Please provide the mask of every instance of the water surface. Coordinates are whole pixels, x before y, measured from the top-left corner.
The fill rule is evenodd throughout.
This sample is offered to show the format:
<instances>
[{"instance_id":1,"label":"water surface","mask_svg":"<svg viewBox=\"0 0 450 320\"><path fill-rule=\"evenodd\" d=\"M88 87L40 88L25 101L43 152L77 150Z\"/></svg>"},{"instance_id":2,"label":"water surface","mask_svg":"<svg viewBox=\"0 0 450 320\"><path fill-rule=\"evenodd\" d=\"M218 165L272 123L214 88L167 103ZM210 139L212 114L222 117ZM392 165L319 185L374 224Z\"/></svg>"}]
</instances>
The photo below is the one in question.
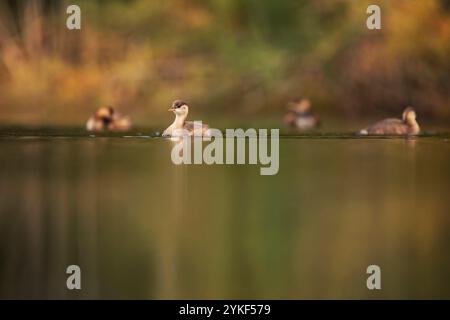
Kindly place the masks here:
<instances>
[{"instance_id":1,"label":"water surface","mask_svg":"<svg viewBox=\"0 0 450 320\"><path fill-rule=\"evenodd\" d=\"M173 165L170 158L172 143L148 133L109 136L47 132L20 133L9 130L0 134L0 298L128 298L151 299L176 298L213 299L390 298L450 298L450 257L448 253L450 242L450 140L445 134L408 139L402 138L360 138L350 134L285 136L280 141L280 170L276 176L261 176L257 165ZM66 290L66 266L76 264L82 268L82 290L75 292ZM382 291L369 291L366 287L366 267L372 264L380 265L382 272Z\"/></svg>"}]
</instances>

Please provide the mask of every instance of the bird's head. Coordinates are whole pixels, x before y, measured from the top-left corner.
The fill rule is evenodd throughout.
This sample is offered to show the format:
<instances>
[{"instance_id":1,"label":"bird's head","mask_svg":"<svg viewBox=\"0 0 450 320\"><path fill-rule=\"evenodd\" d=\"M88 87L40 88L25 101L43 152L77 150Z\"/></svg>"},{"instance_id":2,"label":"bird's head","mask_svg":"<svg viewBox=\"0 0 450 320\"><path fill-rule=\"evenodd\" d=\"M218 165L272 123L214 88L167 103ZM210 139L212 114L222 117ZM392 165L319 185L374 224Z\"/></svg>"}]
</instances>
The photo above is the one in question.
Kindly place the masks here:
<instances>
[{"instance_id":1,"label":"bird's head","mask_svg":"<svg viewBox=\"0 0 450 320\"><path fill-rule=\"evenodd\" d=\"M175 115L180 116L187 116L189 109L187 105L184 101L180 100L175 100L172 104L172 106L167 110L174 112Z\"/></svg>"},{"instance_id":2,"label":"bird's head","mask_svg":"<svg viewBox=\"0 0 450 320\"><path fill-rule=\"evenodd\" d=\"M103 119L110 118L112 117L114 113L114 109L110 106L106 106L108 107L101 107L96 113L96 117Z\"/></svg>"},{"instance_id":3,"label":"bird's head","mask_svg":"<svg viewBox=\"0 0 450 320\"><path fill-rule=\"evenodd\" d=\"M288 105L288 106L290 110L300 114L309 112L311 108L311 104L309 100L305 98L302 98L291 101Z\"/></svg>"},{"instance_id":4,"label":"bird's head","mask_svg":"<svg viewBox=\"0 0 450 320\"><path fill-rule=\"evenodd\" d=\"M411 107L407 107L403 112L402 117L403 121L404 121L407 123L412 124L416 122L417 115L416 114L415 110Z\"/></svg>"}]
</instances>

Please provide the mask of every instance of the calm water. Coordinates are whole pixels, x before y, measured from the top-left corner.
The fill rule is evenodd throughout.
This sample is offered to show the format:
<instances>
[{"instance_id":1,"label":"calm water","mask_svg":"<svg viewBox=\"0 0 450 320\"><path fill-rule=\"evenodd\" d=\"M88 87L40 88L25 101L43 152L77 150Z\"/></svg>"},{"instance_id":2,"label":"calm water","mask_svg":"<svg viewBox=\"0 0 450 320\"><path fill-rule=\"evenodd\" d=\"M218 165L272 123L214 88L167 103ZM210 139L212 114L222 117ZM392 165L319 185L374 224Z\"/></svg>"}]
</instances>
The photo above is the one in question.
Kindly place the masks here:
<instances>
[{"instance_id":1,"label":"calm water","mask_svg":"<svg viewBox=\"0 0 450 320\"><path fill-rule=\"evenodd\" d=\"M450 298L450 142L447 136L423 137L415 139L356 139L345 136L284 137L280 142L280 171L276 176L259 176L259 165L204 165L174 166L170 160L171 142L158 138L145 137L22 136L3 134L0 139L0 298L256 298L260 299L343 298ZM82 268L82 291L74 292L66 290L66 266L76 264ZM372 264L380 265L382 272L382 291L374 292L366 289L366 267Z\"/></svg>"}]
</instances>

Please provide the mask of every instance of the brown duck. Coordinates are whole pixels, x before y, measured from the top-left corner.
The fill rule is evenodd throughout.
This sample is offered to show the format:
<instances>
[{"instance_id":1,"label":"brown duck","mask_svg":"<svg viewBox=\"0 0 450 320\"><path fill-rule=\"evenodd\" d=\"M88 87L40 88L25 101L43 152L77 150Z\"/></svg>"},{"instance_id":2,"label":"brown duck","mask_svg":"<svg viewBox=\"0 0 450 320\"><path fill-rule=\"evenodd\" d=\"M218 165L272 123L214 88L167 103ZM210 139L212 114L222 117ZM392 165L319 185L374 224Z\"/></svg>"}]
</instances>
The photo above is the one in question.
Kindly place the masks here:
<instances>
[{"instance_id":1,"label":"brown duck","mask_svg":"<svg viewBox=\"0 0 450 320\"><path fill-rule=\"evenodd\" d=\"M113 131L117 132L130 130L131 126L131 122L129 118L117 112L110 106L106 107L103 107L97 110L88 120L86 124L86 129L89 131L94 131L98 132L105 131Z\"/></svg>"},{"instance_id":2,"label":"brown duck","mask_svg":"<svg viewBox=\"0 0 450 320\"><path fill-rule=\"evenodd\" d=\"M416 113L413 108L407 107L403 112L402 119L391 118L380 121L366 128L361 130L359 133L363 135L418 135L420 132L420 128L416 120Z\"/></svg>"},{"instance_id":3,"label":"brown duck","mask_svg":"<svg viewBox=\"0 0 450 320\"><path fill-rule=\"evenodd\" d=\"M318 127L320 123L319 119L316 114L312 113L311 106L310 100L303 98L291 101L288 105L289 110L286 114L283 119L284 124L289 127L294 128L301 130L309 130Z\"/></svg>"}]
</instances>

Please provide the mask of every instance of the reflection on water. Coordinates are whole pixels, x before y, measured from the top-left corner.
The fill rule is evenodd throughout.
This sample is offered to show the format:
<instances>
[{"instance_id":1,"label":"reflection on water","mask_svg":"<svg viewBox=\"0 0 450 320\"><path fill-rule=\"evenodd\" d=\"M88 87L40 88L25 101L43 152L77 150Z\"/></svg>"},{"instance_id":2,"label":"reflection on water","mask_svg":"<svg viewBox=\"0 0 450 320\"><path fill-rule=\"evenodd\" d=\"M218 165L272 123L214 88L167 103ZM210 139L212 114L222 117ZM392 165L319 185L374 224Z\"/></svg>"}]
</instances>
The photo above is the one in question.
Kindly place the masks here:
<instances>
[{"instance_id":1,"label":"reflection on water","mask_svg":"<svg viewBox=\"0 0 450 320\"><path fill-rule=\"evenodd\" d=\"M450 144L443 138L395 139L281 139L280 144L280 170L276 176L261 176L256 165L204 165L174 166L170 160L171 142L156 138L49 138L16 139L0 138L0 298L268 298L450 298L450 257L447 252L450 241ZM382 272L382 291L367 291L365 270L370 263L380 265ZM82 268L82 291L75 292L66 290L66 266L76 264Z\"/></svg>"}]
</instances>

